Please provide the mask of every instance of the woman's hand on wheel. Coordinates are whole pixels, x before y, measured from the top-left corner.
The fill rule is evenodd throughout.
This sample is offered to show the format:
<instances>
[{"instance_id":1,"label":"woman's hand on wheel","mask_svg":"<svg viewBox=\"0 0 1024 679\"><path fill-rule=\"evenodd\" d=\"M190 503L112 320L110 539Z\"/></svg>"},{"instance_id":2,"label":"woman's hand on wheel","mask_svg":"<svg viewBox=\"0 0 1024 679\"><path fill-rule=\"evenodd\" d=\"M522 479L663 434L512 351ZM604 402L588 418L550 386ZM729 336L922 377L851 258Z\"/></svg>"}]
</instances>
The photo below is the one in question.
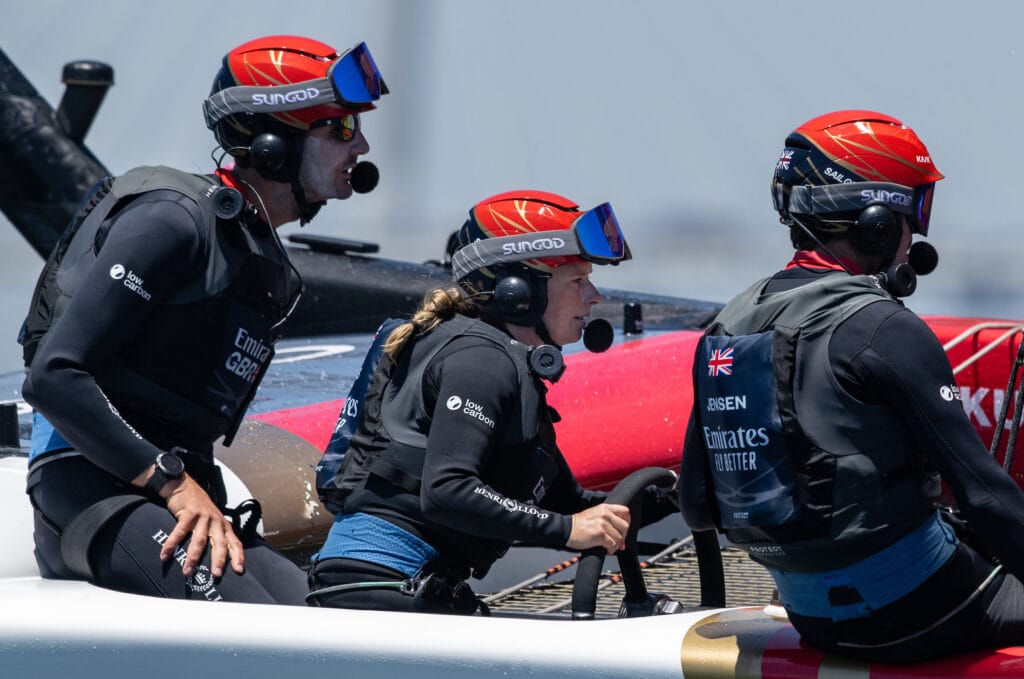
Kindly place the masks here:
<instances>
[{"instance_id":1,"label":"woman's hand on wheel","mask_svg":"<svg viewBox=\"0 0 1024 679\"><path fill-rule=\"evenodd\" d=\"M630 514L627 506L602 503L572 515L572 527L567 546L572 549L581 551L594 547L603 547L609 555L622 548L629 528Z\"/></svg>"}]
</instances>

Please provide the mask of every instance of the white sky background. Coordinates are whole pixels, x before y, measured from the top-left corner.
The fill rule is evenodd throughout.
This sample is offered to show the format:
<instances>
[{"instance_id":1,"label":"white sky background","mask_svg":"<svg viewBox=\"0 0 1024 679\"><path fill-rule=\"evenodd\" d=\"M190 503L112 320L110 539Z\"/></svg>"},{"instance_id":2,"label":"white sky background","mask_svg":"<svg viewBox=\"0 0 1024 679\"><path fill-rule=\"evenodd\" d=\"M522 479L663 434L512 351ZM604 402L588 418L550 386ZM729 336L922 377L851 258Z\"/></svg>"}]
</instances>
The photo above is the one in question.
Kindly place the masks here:
<instances>
[{"instance_id":1,"label":"white sky background","mask_svg":"<svg viewBox=\"0 0 1024 679\"><path fill-rule=\"evenodd\" d=\"M248 39L274 33L305 34L342 48L366 40L392 92L363 122L382 180L376 192L328 206L307 231L379 242L384 257L422 261L440 256L448 233L460 225L471 205L485 196L518 187L560 192L588 207L609 199L624 226L635 260L617 268L598 268L598 285L725 301L756 277L775 272L792 251L771 207L768 184L784 138L799 122L840 107L874 109L899 117L915 128L946 178L937 188L930 240L940 251L939 269L922 283L908 305L922 313L1023 317L1019 188L1024 137L1024 4L1008 0L967 4L950 0L894 2L685 1L533 0L335 0L317 3L246 2L26 0L6 2L0 20L0 46L54 107L63 92L60 75L64 62L82 58L106 61L115 68L115 82L85 142L115 174L140 164L164 164L195 171L210 171L213 137L204 127L200 105L225 52ZM42 261L0 216L0 371L21 367L15 336Z\"/></svg>"}]
</instances>

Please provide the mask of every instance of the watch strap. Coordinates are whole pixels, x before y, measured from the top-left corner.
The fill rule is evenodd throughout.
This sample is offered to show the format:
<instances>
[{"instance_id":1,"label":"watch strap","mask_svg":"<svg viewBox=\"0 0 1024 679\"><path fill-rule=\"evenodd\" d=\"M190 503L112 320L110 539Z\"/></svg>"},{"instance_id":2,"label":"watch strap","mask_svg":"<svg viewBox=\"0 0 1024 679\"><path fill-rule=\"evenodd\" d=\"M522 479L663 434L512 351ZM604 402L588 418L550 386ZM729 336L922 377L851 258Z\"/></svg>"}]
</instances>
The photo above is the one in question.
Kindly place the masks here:
<instances>
[{"instance_id":1,"label":"watch strap","mask_svg":"<svg viewBox=\"0 0 1024 679\"><path fill-rule=\"evenodd\" d=\"M155 495L159 496L160 491L171 479L157 466L145 485L145 490Z\"/></svg>"},{"instance_id":2,"label":"watch strap","mask_svg":"<svg viewBox=\"0 0 1024 679\"><path fill-rule=\"evenodd\" d=\"M177 447L170 452L159 454L155 460L153 473L147 481L145 485L146 490L155 495L159 496L160 492L166 484L168 482L182 477L184 473L184 463L177 453ZM171 461L171 464L167 465L167 461ZM165 467L169 470L165 472ZM178 473L174 473L176 468Z\"/></svg>"}]
</instances>

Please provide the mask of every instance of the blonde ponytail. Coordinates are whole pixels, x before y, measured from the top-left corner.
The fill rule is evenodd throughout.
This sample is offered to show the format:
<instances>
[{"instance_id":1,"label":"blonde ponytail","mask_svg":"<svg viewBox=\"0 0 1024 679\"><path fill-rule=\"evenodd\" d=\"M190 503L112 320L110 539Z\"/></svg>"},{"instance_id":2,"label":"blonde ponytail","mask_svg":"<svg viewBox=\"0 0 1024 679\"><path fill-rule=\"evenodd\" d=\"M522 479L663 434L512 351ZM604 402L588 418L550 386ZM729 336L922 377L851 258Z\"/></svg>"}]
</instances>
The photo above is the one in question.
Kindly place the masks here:
<instances>
[{"instance_id":1,"label":"blonde ponytail","mask_svg":"<svg viewBox=\"0 0 1024 679\"><path fill-rule=\"evenodd\" d=\"M415 334L425 334L431 332L442 322L460 314L472 317L479 317L479 309L477 305L465 297L458 287L432 289L425 296L423 302L410 321L396 328L385 342L384 351L392 360L397 360L398 355L411 337Z\"/></svg>"}]
</instances>

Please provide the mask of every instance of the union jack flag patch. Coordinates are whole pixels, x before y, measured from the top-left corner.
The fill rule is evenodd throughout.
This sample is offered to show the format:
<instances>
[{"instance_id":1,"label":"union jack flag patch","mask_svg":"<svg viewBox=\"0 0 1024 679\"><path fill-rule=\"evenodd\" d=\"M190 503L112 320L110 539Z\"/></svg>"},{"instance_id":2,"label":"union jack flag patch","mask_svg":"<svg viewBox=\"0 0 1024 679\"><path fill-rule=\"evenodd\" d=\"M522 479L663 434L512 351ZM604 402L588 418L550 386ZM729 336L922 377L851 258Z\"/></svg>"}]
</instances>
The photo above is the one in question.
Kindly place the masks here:
<instances>
[{"instance_id":1,"label":"union jack flag patch","mask_svg":"<svg viewBox=\"0 0 1024 679\"><path fill-rule=\"evenodd\" d=\"M708 363L708 375L712 377L716 377L720 375L732 375L733 353L733 347L728 347L723 349L716 349L712 351Z\"/></svg>"},{"instance_id":2,"label":"union jack flag patch","mask_svg":"<svg viewBox=\"0 0 1024 679\"><path fill-rule=\"evenodd\" d=\"M777 164L777 169L789 171L794 151L791 149L784 149L779 157Z\"/></svg>"}]
</instances>

